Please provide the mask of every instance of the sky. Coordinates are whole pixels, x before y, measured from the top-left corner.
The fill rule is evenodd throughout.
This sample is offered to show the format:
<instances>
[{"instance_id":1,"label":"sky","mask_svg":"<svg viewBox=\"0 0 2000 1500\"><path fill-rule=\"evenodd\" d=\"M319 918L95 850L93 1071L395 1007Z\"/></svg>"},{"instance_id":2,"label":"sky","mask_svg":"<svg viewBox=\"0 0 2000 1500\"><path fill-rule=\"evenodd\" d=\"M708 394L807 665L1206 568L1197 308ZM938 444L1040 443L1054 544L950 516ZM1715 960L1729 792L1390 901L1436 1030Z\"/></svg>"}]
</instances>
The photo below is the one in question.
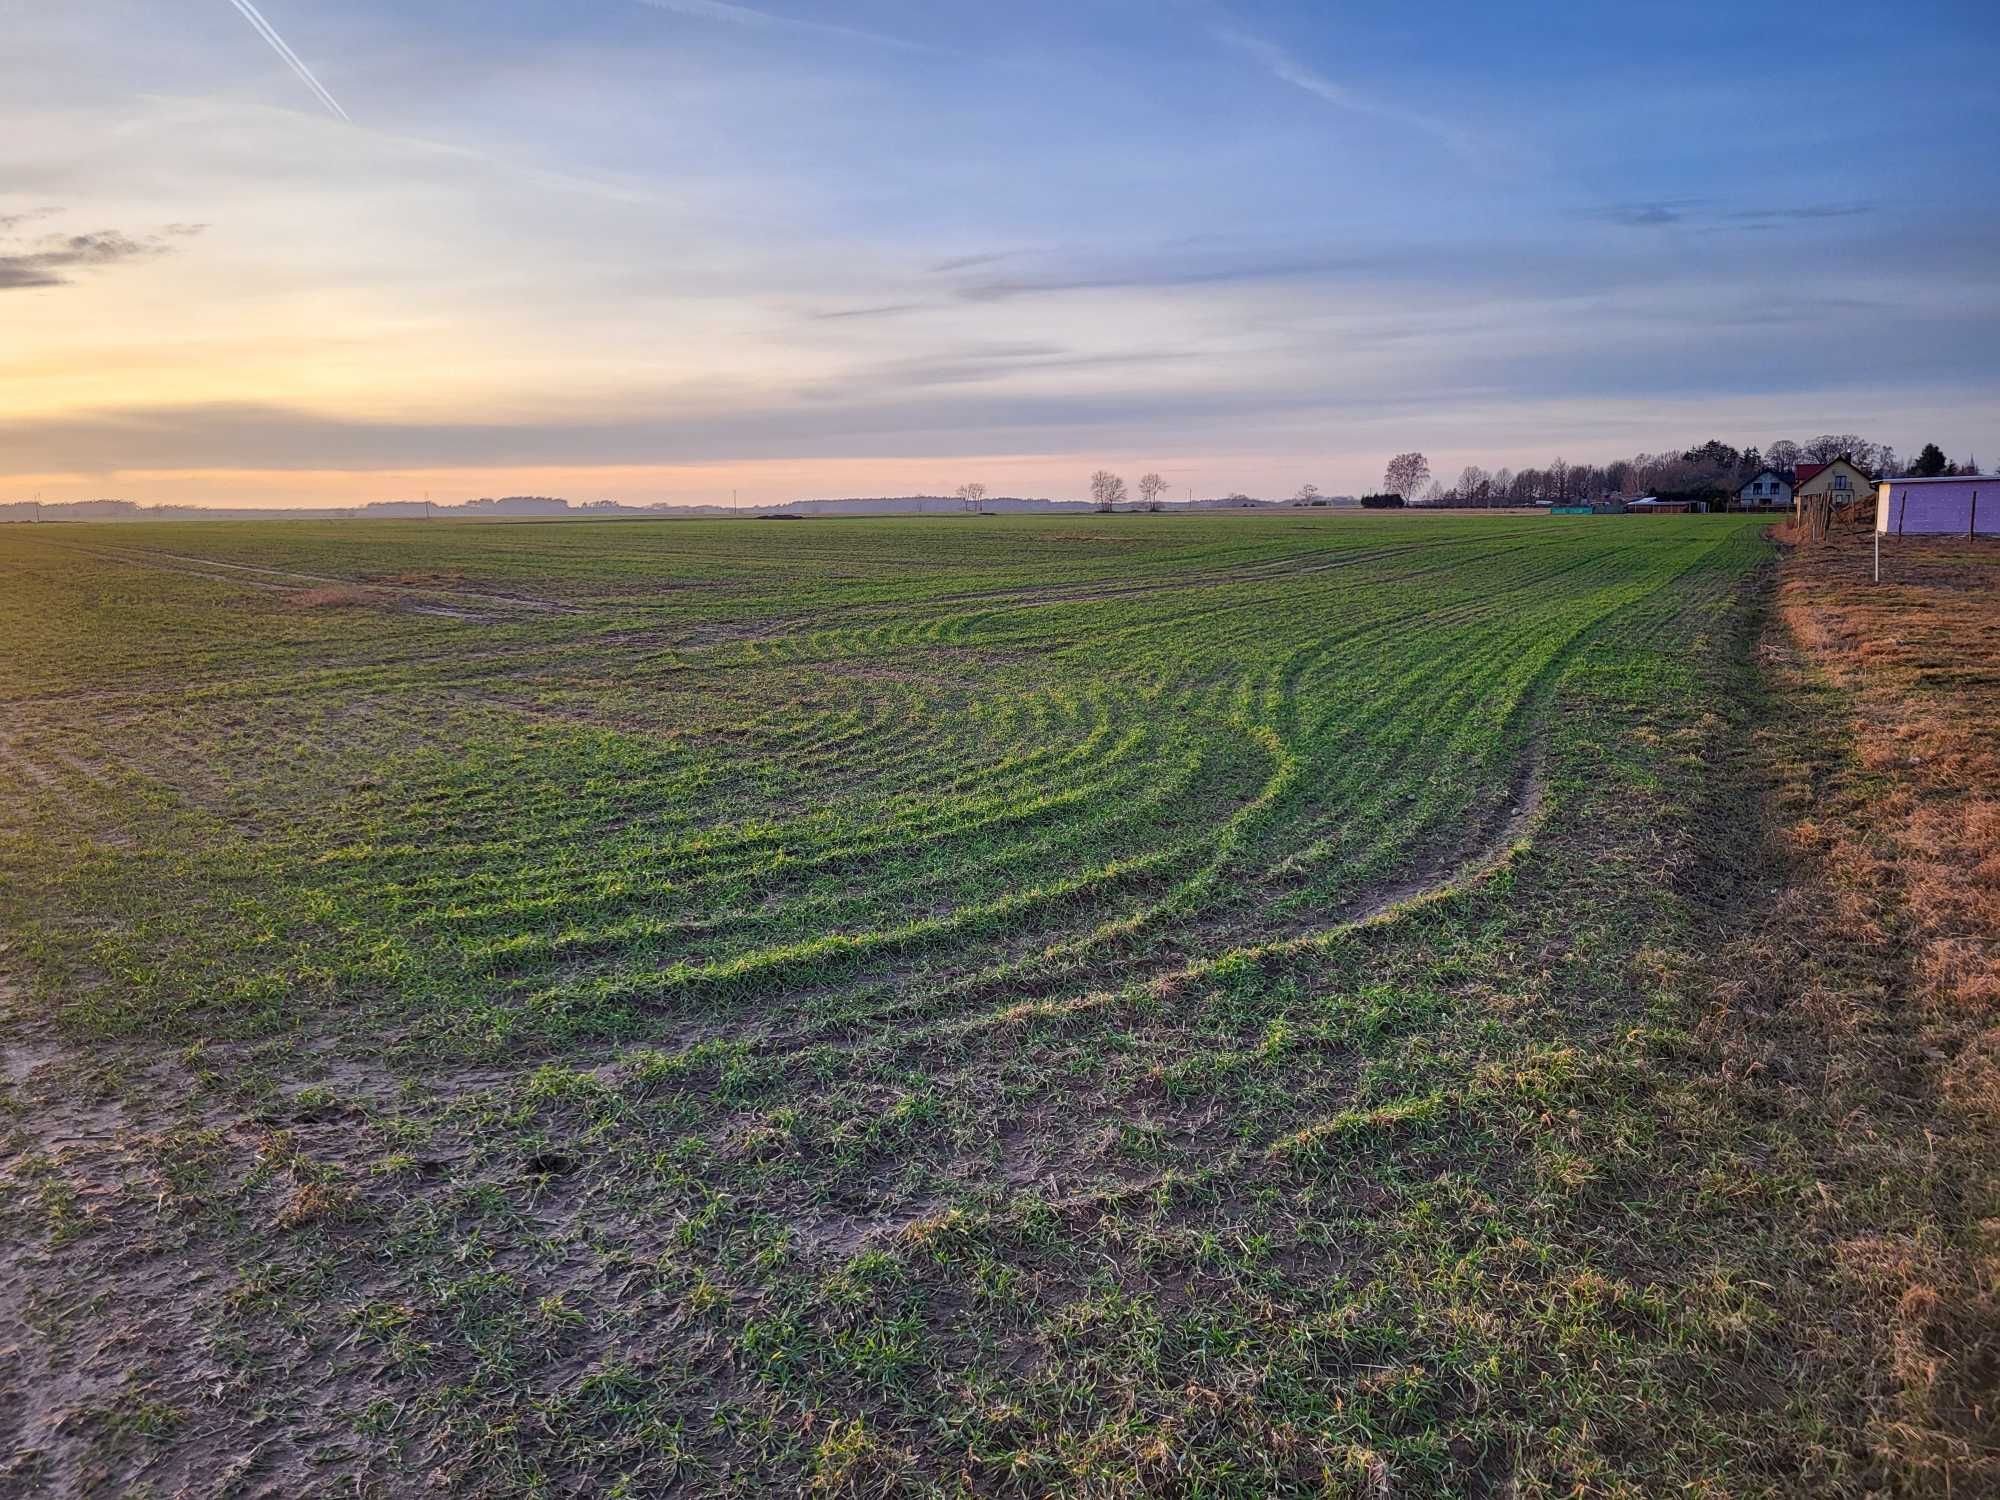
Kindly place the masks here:
<instances>
[{"instance_id":1,"label":"sky","mask_svg":"<svg viewBox=\"0 0 2000 1500\"><path fill-rule=\"evenodd\" d=\"M1739 445L1831 431L2000 459L2000 5L1776 0L1432 0L1432 4L1167 0L361 0L0 0L0 497L273 505L535 493L652 504L939 492L976 480L995 493L1081 498L1093 469L1163 473L1175 494L1366 492L1396 451L1422 449L1435 470L1607 459L1719 438Z\"/></svg>"}]
</instances>

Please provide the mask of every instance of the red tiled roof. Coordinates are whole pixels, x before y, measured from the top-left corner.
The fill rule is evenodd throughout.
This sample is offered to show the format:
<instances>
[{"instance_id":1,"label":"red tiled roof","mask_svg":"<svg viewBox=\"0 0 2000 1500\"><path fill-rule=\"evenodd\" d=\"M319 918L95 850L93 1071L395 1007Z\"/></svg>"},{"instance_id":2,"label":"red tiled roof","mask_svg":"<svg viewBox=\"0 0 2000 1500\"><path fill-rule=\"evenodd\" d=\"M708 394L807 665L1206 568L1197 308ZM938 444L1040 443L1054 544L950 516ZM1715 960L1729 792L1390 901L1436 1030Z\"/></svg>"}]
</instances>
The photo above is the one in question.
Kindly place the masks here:
<instances>
[{"instance_id":1,"label":"red tiled roof","mask_svg":"<svg viewBox=\"0 0 2000 1500\"><path fill-rule=\"evenodd\" d=\"M1796 469L1795 482L1796 486L1802 486L1818 473L1830 466L1825 463L1800 463Z\"/></svg>"}]
</instances>

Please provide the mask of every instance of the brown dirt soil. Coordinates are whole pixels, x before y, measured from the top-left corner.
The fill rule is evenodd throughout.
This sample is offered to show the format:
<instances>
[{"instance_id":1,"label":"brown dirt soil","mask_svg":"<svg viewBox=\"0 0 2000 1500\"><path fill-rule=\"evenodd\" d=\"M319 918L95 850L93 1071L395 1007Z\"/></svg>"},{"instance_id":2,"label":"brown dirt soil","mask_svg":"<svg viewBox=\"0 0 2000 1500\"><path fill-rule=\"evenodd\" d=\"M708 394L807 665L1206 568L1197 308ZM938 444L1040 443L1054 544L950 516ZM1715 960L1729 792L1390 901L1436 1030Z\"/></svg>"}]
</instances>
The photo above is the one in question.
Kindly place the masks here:
<instances>
[{"instance_id":1,"label":"brown dirt soil","mask_svg":"<svg viewBox=\"0 0 2000 1500\"><path fill-rule=\"evenodd\" d=\"M364 607L381 602L379 597L362 588L333 585L326 585L299 590L286 596L288 605L301 609L348 608Z\"/></svg>"}]
</instances>

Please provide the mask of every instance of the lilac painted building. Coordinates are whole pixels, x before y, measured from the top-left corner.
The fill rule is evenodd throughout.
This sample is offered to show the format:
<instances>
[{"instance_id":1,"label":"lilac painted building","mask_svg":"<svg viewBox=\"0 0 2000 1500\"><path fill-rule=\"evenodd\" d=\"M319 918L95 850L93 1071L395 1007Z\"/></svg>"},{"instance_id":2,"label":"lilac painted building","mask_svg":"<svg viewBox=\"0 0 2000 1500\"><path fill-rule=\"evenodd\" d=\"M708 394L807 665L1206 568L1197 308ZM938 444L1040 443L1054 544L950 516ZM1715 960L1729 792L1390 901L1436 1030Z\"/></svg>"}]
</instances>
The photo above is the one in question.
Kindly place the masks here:
<instances>
[{"instance_id":1,"label":"lilac painted building","mask_svg":"<svg viewBox=\"0 0 2000 1500\"><path fill-rule=\"evenodd\" d=\"M2000 536L2000 475L1929 478L1898 478L1879 482L1876 530L1886 536L1917 535Z\"/></svg>"}]
</instances>

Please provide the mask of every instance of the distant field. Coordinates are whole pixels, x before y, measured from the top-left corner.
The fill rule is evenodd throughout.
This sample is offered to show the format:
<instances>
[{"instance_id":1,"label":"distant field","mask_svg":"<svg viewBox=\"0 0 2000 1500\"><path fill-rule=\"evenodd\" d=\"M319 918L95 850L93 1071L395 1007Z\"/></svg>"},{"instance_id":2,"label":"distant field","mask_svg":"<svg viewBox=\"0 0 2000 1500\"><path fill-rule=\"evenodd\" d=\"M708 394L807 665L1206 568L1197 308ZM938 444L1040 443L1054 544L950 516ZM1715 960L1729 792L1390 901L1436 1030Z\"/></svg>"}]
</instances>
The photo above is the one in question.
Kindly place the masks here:
<instances>
[{"instance_id":1,"label":"distant field","mask_svg":"<svg viewBox=\"0 0 2000 1500\"><path fill-rule=\"evenodd\" d=\"M1282 515L520 525L347 523L0 528L0 983L11 995L0 1251L0 1486L80 1493L714 1493L1473 1494L1862 1493L1886 1473L1863 1437L1864 1361L1829 1357L1832 1270L1808 1210L1820 1122L1745 1102L1711 1068L1705 962L1774 898L1757 661L1775 555L1754 519Z\"/></svg>"}]
</instances>

